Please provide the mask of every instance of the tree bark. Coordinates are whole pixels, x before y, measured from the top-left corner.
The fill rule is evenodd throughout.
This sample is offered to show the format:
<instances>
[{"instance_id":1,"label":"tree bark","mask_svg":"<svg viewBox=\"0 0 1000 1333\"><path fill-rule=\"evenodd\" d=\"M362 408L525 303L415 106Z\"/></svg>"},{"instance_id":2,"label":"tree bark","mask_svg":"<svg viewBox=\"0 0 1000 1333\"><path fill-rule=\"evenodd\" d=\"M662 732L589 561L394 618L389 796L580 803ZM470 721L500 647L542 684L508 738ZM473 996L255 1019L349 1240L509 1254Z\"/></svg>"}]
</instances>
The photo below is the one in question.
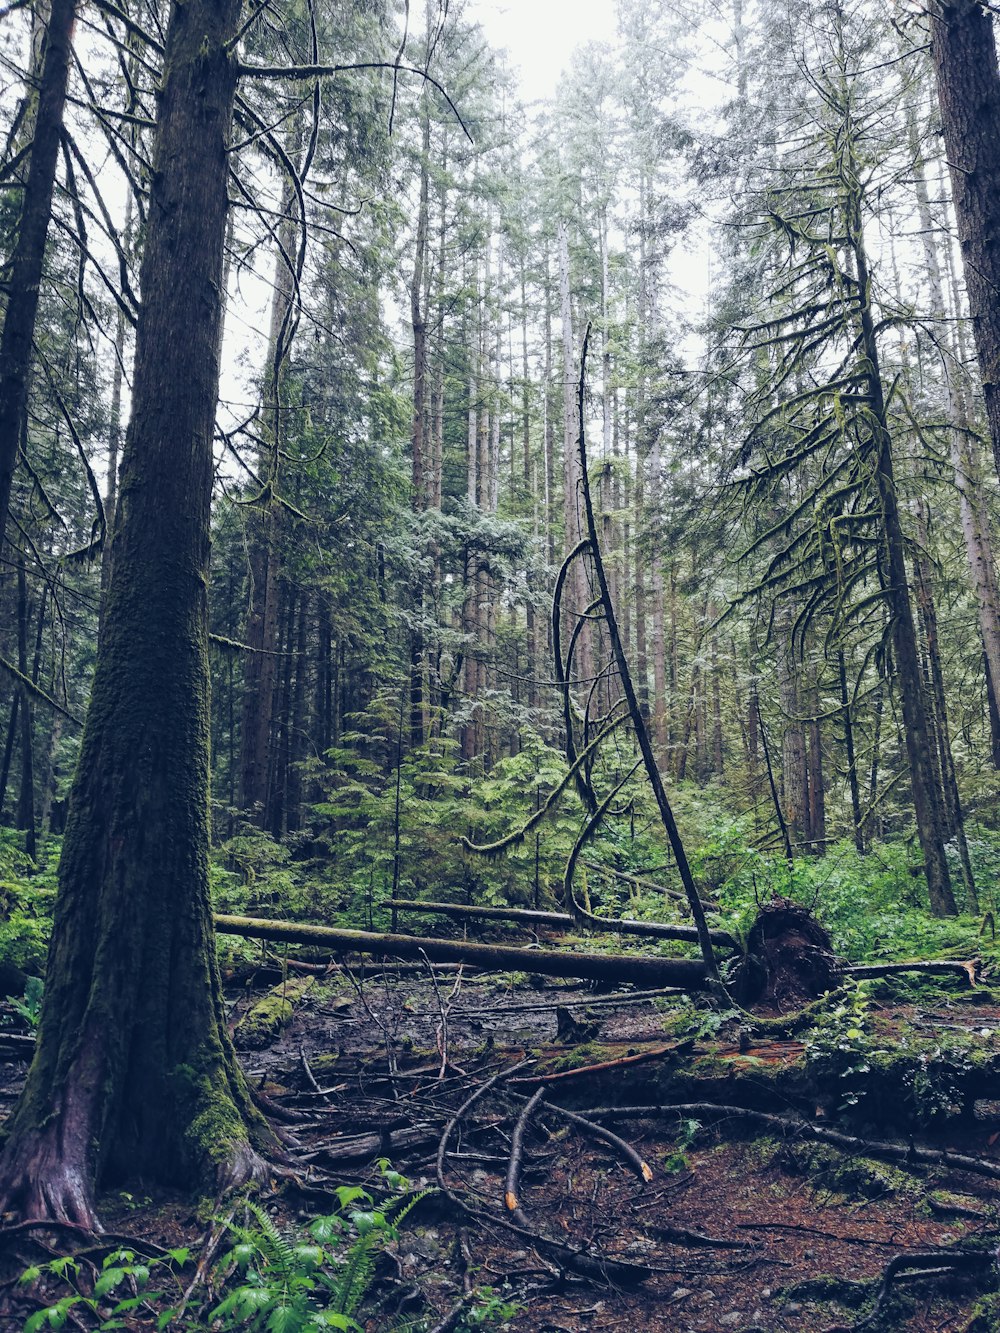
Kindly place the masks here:
<instances>
[{"instance_id":1,"label":"tree bark","mask_svg":"<svg viewBox=\"0 0 1000 1333\"><path fill-rule=\"evenodd\" d=\"M982 502L983 490L977 462L978 443L970 438L967 398L952 356L947 356L943 368L951 461L959 497L961 526L976 601L980 632L983 641L988 691L993 699L1000 684L1000 597L988 515ZM915 106L911 102L907 108L908 137L914 164L914 184L932 316L941 323L937 338L947 340L948 313L943 276L939 260ZM991 757L995 767L1000 767L1000 735L991 710ZM958 363L965 361L958 348Z\"/></svg>"},{"instance_id":2,"label":"tree bark","mask_svg":"<svg viewBox=\"0 0 1000 1333\"><path fill-rule=\"evenodd\" d=\"M25 833L25 851L33 860L36 855L36 835L33 731L34 727L32 697L27 688L22 686L20 706L21 767L16 826ZM28 656L28 630L29 610L25 569L23 555L19 555L17 571L18 595L18 669L24 678L33 678Z\"/></svg>"},{"instance_id":3,"label":"tree bark","mask_svg":"<svg viewBox=\"0 0 1000 1333\"><path fill-rule=\"evenodd\" d=\"M931 48L974 336L995 462L1000 474L1000 237L1000 77L992 16L978 0L937 0L931 15Z\"/></svg>"},{"instance_id":4,"label":"tree bark","mask_svg":"<svg viewBox=\"0 0 1000 1333\"><path fill-rule=\"evenodd\" d=\"M37 1051L0 1160L0 1210L31 1218L56 1218L94 1228L97 1183L128 1174L178 1186L234 1184L264 1171L257 1149L273 1148L273 1139L253 1105L228 1037L215 954L208 885L209 695L207 596L213 429L217 393L227 173L226 151L236 85L236 63L226 48L238 24L239 0L186 0L171 9L164 61L143 268L132 416L125 444L116 525L116 557L63 850Z\"/></svg>"},{"instance_id":5,"label":"tree bark","mask_svg":"<svg viewBox=\"0 0 1000 1333\"><path fill-rule=\"evenodd\" d=\"M936 789L933 777L927 717L915 627L908 587L904 543L896 490L891 436L889 432L874 317L870 300L871 282L859 205L853 203L848 221L850 246L855 259L859 291L863 294L859 314L861 332L859 342L868 364L868 392L873 426L872 461L882 518L881 558L887 608L891 619L891 636L896 674L899 681L903 727L918 834L923 855L931 909L936 916L954 915L957 911L945 854L940 805L941 793Z\"/></svg>"}]
</instances>

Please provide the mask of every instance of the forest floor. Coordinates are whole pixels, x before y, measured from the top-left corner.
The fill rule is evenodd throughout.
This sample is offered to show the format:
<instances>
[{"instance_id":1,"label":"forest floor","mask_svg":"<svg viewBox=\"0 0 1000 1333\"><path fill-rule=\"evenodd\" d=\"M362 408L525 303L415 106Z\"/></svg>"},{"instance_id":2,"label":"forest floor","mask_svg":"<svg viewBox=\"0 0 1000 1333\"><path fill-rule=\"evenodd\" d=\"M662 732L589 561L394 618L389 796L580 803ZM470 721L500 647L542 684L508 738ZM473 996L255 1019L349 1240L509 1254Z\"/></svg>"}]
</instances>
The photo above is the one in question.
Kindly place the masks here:
<instances>
[{"instance_id":1,"label":"forest floor","mask_svg":"<svg viewBox=\"0 0 1000 1333\"><path fill-rule=\"evenodd\" d=\"M1000 1327L991 1257L1000 1227L996 1192L1000 1169L1000 1002L988 987L874 988L864 1010L833 1006L805 1033L764 1035L696 1007L685 997L524 978L369 964L367 970L245 974L229 983L230 1021L250 1081L293 1139L308 1174L267 1202L278 1223L293 1228L332 1208L334 1186L378 1181L375 1159L385 1158L417 1188L429 1189L380 1259L364 1328L471 1329L561 1330L798 1331L805 1333L859 1328L982 1333ZM200 1244L207 1225L190 1205L131 1186L102 1201L107 1229L165 1247ZM540 1087L545 1094L523 1125L524 1162L514 1219L504 1202L512 1139L528 1100ZM0 1328L17 1330L33 1308L17 1294L9 1255L0 1290ZM0 1046L0 1118L10 1108L25 1071L24 1057ZM888 1264L899 1256L920 1256L929 1273L907 1269L883 1284ZM922 1147L963 1154L963 1163L920 1162ZM817 1141L814 1128L845 1130L853 1143ZM252 1028L276 1012L285 1024L272 1034ZM593 1123L613 1127L621 1142L594 1137ZM973 1254L957 1271L939 1251ZM69 1246L51 1238L33 1261ZM567 1121L557 1107L575 1110L592 1126ZM741 1115L743 1109L781 1117L784 1123Z\"/></svg>"}]
</instances>

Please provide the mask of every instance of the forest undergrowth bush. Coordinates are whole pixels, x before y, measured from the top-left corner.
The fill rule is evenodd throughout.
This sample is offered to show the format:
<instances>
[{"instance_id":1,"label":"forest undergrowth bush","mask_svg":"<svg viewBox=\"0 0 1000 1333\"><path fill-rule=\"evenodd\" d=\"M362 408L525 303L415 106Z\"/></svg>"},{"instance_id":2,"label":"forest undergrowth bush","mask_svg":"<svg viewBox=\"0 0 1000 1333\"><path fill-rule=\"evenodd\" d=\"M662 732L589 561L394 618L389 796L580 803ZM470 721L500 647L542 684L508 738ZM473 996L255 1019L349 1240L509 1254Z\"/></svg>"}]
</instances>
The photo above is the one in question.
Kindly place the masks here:
<instances>
[{"instance_id":1,"label":"forest undergrowth bush","mask_svg":"<svg viewBox=\"0 0 1000 1333\"><path fill-rule=\"evenodd\" d=\"M97 1267L72 1253L26 1269L19 1280L24 1291L37 1291L48 1302L25 1321L24 1333L74 1326L106 1331L152 1325L161 1330L214 1330L218 1333L299 1333L324 1329L360 1333L363 1306L376 1315L375 1280L378 1261L386 1246L399 1242L402 1223L429 1191L413 1192L409 1181L383 1160L379 1162L383 1199L358 1185L337 1188L337 1210L292 1229L279 1226L266 1209L252 1199L242 1200L222 1224L230 1241L202 1281L193 1282L196 1256L184 1246L150 1258L127 1246L112 1247ZM379 1318L378 1327L400 1331L419 1325L386 1315ZM476 1308L495 1308L491 1293L484 1293ZM54 1288L66 1288L53 1300L48 1299Z\"/></svg>"},{"instance_id":2,"label":"forest undergrowth bush","mask_svg":"<svg viewBox=\"0 0 1000 1333\"><path fill-rule=\"evenodd\" d=\"M432 754L432 746L403 758L400 774L398 850L395 837L397 802L394 782L353 763L335 770L330 801L315 806L316 825L282 841L238 818L214 851L211 867L212 900L219 911L380 930L390 928L389 897L396 895L487 906L561 908L562 871L580 827L580 802L573 792L514 849L495 859L468 854L458 839L463 831L488 842L527 820L565 770L560 756L535 736L520 753L499 762L486 780L464 777L448 748ZM805 904L829 930L836 952L851 962L995 954L1000 900L1000 832L979 825L970 830L969 846L981 902L981 914L940 919L930 915L915 847L906 838L876 843L863 856L850 841L829 842L823 854L786 857L761 847L752 815L728 813L720 793L687 782L676 787L675 799L693 873L717 925L744 939L761 905L777 895ZM602 828L577 865L577 889L596 915L669 920L683 910L653 884L676 890L676 877L646 797L639 792L625 817ZM60 842L52 837L42 844L37 864L26 857L15 833L0 833L0 962L37 974L45 961ZM247 960L260 953L254 943L226 937L220 942L225 961ZM611 870L638 877L638 884L614 879ZM590 945L599 949L604 938L595 934ZM426 929L448 929L443 921Z\"/></svg>"}]
</instances>

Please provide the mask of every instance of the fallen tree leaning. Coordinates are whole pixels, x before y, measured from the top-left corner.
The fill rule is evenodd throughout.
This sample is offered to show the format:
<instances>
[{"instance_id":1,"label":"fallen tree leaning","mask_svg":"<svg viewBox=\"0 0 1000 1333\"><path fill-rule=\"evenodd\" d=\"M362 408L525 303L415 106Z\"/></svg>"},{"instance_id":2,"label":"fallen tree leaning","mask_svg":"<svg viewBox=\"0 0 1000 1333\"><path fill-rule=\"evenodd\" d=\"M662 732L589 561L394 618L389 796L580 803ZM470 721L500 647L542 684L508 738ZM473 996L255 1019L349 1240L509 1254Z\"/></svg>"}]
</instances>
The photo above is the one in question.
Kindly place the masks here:
<instances>
[{"instance_id":1,"label":"fallen tree leaning","mask_svg":"<svg viewBox=\"0 0 1000 1333\"><path fill-rule=\"evenodd\" d=\"M650 986L674 986L686 990L701 990L705 984L705 967L701 961L625 955L602 954L500 946L315 926L306 924L224 915L215 915L216 932L250 938L321 946L336 955L359 954L447 963L462 963L487 970L510 971Z\"/></svg>"},{"instance_id":2,"label":"fallen tree leaning","mask_svg":"<svg viewBox=\"0 0 1000 1333\"><path fill-rule=\"evenodd\" d=\"M547 926L562 929L570 929L579 924L572 914L526 909L502 908L401 899L390 899L386 905L396 911L445 915L459 920L471 918L489 920L508 921L530 927ZM688 942L698 944L697 928L690 925L661 923L619 918L596 918L589 915L584 923L587 929L599 929L614 933ZM734 937L726 931L710 931L711 942L718 947L736 949L738 945Z\"/></svg>"}]
</instances>

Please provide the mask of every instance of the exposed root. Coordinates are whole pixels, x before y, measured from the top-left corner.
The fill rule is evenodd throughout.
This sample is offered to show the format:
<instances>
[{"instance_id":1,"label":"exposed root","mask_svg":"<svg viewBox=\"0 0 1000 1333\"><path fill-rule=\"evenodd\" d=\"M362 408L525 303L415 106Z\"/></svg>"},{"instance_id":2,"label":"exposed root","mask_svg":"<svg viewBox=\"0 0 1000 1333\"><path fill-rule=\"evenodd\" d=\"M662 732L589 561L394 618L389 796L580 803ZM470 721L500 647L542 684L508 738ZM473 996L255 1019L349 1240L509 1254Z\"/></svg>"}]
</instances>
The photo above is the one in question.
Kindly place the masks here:
<instances>
[{"instance_id":1,"label":"exposed root","mask_svg":"<svg viewBox=\"0 0 1000 1333\"><path fill-rule=\"evenodd\" d=\"M72 1135L74 1142L68 1143L63 1128L66 1119L60 1115L44 1129L13 1134L0 1160L0 1215L5 1223L53 1223L71 1226L90 1234L100 1234L102 1230L95 1210L93 1169L81 1145L88 1137L77 1129Z\"/></svg>"},{"instance_id":2,"label":"exposed root","mask_svg":"<svg viewBox=\"0 0 1000 1333\"><path fill-rule=\"evenodd\" d=\"M216 1207L228 1196L243 1189L272 1184L276 1179L297 1181L302 1173L291 1159L283 1158L276 1153L265 1157L259 1153L247 1142L237 1142L217 1165L215 1177Z\"/></svg>"},{"instance_id":3,"label":"exposed root","mask_svg":"<svg viewBox=\"0 0 1000 1333\"><path fill-rule=\"evenodd\" d=\"M837 987L841 979L840 965L833 951L829 935L803 905L776 896L761 908L747 939L747 956L735 982L734 991L742 1004L762 1003L780 1010L795 1008Z\"/></svg>"},{"instance_id":4,"label":"exposed root","mask_svg":"<svg viewBox=\"0 0 1000 1333\"><path fill-rule=\"evenodd\" d=\"M897 1254L886 1266L879 1287L874 1307L867 1316L851 1325L838 1325L827 1328L823 1333L857 1333L873 1325L884 1312L894 1282L904 1275L951 1273L956 1271L977 1274L988 1274L992 1269L994 1257L989 1251L959 1251L952 1248L924 1253Z\"/></svg>"}]
</instances>

